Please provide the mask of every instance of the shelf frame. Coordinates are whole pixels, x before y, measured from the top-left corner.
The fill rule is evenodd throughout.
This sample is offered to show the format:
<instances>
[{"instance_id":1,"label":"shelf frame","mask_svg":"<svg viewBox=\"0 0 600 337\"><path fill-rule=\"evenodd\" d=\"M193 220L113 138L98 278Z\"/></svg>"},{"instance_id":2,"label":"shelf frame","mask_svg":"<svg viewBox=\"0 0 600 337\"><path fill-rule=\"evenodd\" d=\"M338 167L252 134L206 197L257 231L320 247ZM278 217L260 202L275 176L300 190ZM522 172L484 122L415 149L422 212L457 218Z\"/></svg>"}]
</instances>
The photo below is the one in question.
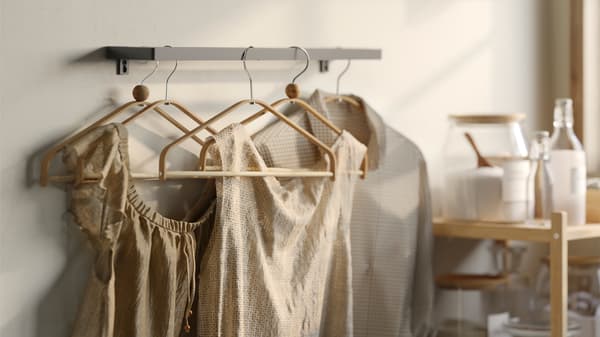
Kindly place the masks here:
<instances>
[{"instance_id":1,"label":"shelf frame","mask_svg":"<svg viewBox=\"0 0 600 337\"><path fill-rule=\"evenodd\" d=\"M183 61L240 61L242 53L247 48L227 47L140 47L118 46L107 46L106 51L106 57L116 61L118 75L128 73L128 60ZM380 60L382 56L382 49L334 48L310 48L306 49L312 60L318 60L320 72L328 71L330 61L335 60ZM251 52L247 53L247 60L275 61L292 60L304 60L305 56L302 52L294 48L287 47L285 48L253 48Z\"/></svg>"},{"instance_id":2,"label":"shelf frame","mask_svg":"<svg viewBox=\"0 0 600 337\"><path fill-rule=\"evenodd\" d=\"M565 212L556 212L552 215L550 226L538 225L482 222L474 221L451 220L440 218L434 220L433 227L433 232L435 236L481 239L508 240L540 242L549 244L550 256L550 283L551 321L552 337L562 337L567 336L567 290L568 242L585 239L600 238L600 224L589 224L577 226L567 226L567 216Z\"/></svg>"}]
</instances>

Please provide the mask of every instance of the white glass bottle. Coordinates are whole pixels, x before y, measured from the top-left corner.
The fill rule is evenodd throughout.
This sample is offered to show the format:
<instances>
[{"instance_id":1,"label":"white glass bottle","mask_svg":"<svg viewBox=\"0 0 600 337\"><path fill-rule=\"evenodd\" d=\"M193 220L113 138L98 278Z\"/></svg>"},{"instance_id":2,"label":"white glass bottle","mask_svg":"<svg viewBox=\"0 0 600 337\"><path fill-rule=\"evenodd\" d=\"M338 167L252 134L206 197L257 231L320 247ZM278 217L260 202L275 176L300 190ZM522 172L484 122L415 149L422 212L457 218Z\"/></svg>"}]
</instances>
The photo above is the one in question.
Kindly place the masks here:
<instances>
[{"instance_id":1,"label":"white glass bottle","mask_svg":"<svg viewBox=\"0 0 600 337\"><path fill-rule=\"evenodd\" d=\"M554 128L551 139L551 150L550 167L553 184L553 209L556 211L566 211L568 214L568 225L580 225L585 224L586 202L586 160L582 145L576 136L573 130L573 111L572 100L568 98L556 99L554 110Z\"/></svg>"}]
</instances>

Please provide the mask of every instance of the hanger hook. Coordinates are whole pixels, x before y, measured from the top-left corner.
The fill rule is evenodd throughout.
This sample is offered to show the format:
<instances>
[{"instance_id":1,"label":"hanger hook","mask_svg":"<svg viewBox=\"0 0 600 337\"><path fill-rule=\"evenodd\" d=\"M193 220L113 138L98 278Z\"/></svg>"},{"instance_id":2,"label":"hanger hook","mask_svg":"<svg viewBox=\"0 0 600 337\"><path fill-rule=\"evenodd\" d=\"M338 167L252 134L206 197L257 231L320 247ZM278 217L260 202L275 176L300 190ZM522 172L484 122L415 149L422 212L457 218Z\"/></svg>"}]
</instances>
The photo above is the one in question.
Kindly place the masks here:
<instances>
[{"instance_id":1,"label":"hanger hook","mask_svg":"<svg viewBox=\"0 0 600 337\"><path fill-rule=\"evenodd\" d=\"M152 71L148 74L140 81L140 85L143 85L145 81L153 75L157 70L159 66L159 60L156 60L155 63L155 65Z\"/></svg>"},{"instance_id":2,"label":"hanger hook","mask_svg":"<svg viewBox=\"0 0 600 337\"><path fill-rule=\"evenodd\" d=\"M254 99L253 90L253 80L249 71L246 64L247 53L249 49L254 48L253 46L248 46L250 47L245 48L242 54L241 59L243 63L243 68L246 73L249 80L250 88L250 104L254 104L255 103Z\"/></svg>"},{"instance_id":3,"label":"hanger hook","mask_svg":"<svg viewBox=\"0 0 600 337\"><path fill-rule=\"evenodd\" d=\"M345 67L342 71L337 77L336 86L336 96L339 96L340 94L340 81L343 76L348 70L350 66L351 62L351 59L348 59Z\"/></svg>"},{"instance_id":4,"label":"hanger hook","mask_svg":"<svg viewBox=\"0 0 600 337\"><path fill-rule=\"evenodd\" d=\"M178 60L175 60L175 65L173 69L168 76L165 83L165 100L168 100L168 85L171 78L173 74L174 74L178 67Z\"/></svg>"},{"instance_id":5,"label":"hanger hook","mask_svg":"<svg viewBox=\"0 0 600 337\"><path fill-rule=\"evenodd\" d=\"M165 101L169 100L168 99L168 85L171 78L173 74L174 74L178 67L178 60L175 60L175 65L172 71L171 71L166 79L165 84ZM173 48L172 47L171 45L165 45L165 47L169 48ZM169 102L165 103L168 104L168 103Z\"/></svg>"},{"instance_id":6,"label":"hanger hook","mask_svg":"<svg viewBox=\"0 0 600 337\"><path fill-rule=\"evenodd\" d=\"M295 48L293 49L299 50L303 52L306 58L306 63L304 67L301 72L296 75L292 80L292 83L296 83L295 82L301 75L305 73L309 66L310 62L310 56L308 52L305 48L297 46L292 46L289 48Z\"/></svg>"}]
</instances>

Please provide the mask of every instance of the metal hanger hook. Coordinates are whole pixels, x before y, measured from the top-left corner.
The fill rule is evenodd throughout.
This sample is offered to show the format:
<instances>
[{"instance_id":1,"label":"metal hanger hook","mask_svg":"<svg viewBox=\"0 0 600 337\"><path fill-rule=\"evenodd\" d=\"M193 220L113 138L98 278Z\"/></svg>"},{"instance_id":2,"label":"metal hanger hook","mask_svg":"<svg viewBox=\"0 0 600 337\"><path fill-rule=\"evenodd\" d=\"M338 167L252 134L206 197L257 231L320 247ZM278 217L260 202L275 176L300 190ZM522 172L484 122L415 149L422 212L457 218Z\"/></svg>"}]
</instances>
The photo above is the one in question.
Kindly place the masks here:
<instances>
[{"instance_id":1,"label":"metal hanger hook","mask_svg":"<svg viewBox=\"0 0 600 337\"><path fill-rule=\"evenodd\" d=\"M295 48L293 49L299 50L303 52L306 58L306 62L305 66L300 73L299 73L292 79L292 83L296 83L295 82L301 75L305 73L308 68L310 64L310 56L308 52L305 48L297 46L292 46L289 48Z\"/></svg>"},{"instance_id":2,"label":"metal hanger hook","mask_svg":"<svg viewBox=\"0 0 600 337\"><path fill-rule=\"evenodd\" d=\"M140 85L143 85L145 81L153 75L154 75L157 70L158 70L159 66L159 62L157 59L155 62L155 65L152 71L148 74L140 81Z\"/></svg>"},{"instance_id":3,"label":"metal hanger hook","mask_svg":"<svg viewBox=\"0 0 600 337\"><path fill-rule=\"evenodd\" d=\"M254 104L255 103L254 99L253 90L253 80L249 71L246 64L247 53L249 49L254 48L253 46L248 46L250 47L245 48L241 56L241 59L243 63L243 68L246 73L249 80L250 90L250 104Z\"/></svg>"},{"instance_id":4,"label":"metal hanger hook","mask_svg":"<svg viewBox=\"0 0 600 337\"><path fill-rule=\"evenodd\" d=\"M171 78L176 71L178 67L178 60L176 60L175 63L175 65L173 69L168 76L165 82L165 100L168 100L168 88L169 82Z\"/></svg>"},{"instance_id":5,"label":"metal hanger hook","mask_svg":"<svg viewBox=\"0 0 600 337\"><path fill-rule=\"evenodd\" d=\"M342 71L337 77L336 86L336 96L339 96L340 94L340 81L343 76L348 70L351 64L351 59L348 59L345 67Z\"/></svg>"}]
</instances>

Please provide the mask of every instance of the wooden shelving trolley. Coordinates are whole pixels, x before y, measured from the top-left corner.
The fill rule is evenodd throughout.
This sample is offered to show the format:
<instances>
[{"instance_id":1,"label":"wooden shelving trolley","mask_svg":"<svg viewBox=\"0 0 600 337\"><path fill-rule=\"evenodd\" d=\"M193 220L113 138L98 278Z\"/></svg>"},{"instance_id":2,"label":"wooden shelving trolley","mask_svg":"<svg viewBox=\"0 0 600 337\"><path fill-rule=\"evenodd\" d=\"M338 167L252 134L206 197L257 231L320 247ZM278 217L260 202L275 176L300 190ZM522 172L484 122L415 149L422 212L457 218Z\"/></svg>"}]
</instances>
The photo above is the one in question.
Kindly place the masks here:
<instances>
[{"instance_id":1,"label":"wooden shelving trolley","mask_svg":"<svg viewBox=\"0 0 600 337\"><path fill-rule=\"evenodd\" d=\"M572 241L595 238L600 238L600 224L589 224L577 226L567 226L566 213L562 212L557 212L552 215L551 224L546 226L540 225L518 224L494 223L471 221L451 220L440 218L435 219L433 225L433 231L436 236L478 239L511 240L522 241L541 242L549 244L550 258L550 283L551 321L552 337L562 337L567 336L567 271L568 243ZM600 246L597 252L600 256Z\"/></svg>"}]
</instances>

